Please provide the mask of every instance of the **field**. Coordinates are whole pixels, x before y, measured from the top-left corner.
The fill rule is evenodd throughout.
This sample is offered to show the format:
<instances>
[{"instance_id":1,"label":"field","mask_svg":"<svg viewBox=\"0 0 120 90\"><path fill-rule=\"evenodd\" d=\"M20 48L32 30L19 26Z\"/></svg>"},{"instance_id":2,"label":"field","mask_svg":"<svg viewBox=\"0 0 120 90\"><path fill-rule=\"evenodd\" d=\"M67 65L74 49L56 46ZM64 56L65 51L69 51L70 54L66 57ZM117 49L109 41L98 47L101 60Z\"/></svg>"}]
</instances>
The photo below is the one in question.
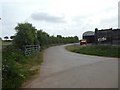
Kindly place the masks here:
<instances>
[{"instance_id":1,"label":"field","mask_svg":"<svg viewBox=\"0 0 120 90\"><path fill-rule=\"evenodd\" d=\"M93 45L85 46L73 45L69 45L71 46L66 46L65 48L70 51L73 52L82 54L93 55L99 56L112 57L120 57L120 46L116 46L106 45Z\"/></svg>"}]
</instances>

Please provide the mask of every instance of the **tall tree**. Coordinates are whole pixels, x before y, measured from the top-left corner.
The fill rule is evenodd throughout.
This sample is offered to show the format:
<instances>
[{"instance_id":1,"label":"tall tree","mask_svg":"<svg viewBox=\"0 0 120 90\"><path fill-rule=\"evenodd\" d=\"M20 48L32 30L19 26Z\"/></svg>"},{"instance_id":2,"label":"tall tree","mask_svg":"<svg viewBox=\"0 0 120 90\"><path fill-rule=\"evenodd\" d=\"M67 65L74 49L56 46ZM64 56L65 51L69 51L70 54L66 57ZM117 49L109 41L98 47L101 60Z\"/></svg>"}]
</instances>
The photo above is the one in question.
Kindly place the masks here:
<instances>
[{"instance_id":1,"label":"tall tree","mask_svg":"<svg viewBox=\"0 0 120 90\"><path fill-rule=\"evenodd\" d=\"M39 30L37 31L37 35L38 41L39 41L41 46L43 46L49 44L50 44L50 40L49 42L50 38L49 34L43 31L44 30Z\"/></svg>"},{"instance_id":2,"label":"tall tree","mask_svg":"<svg viewBox=\"0 0 120 90\"><path fill-rule=\"evenodd\" d=\"M74 36L75 42L79 42L79 38L76 36Z\"/></svg>"},{"instance_id":3,"label":"tall tree","mask_svg":"<svg viewBox=\"0 0 120 90\"><path fill-rule=\"evenodd\" d=\"M14 40L15 43L19 48L24 49L25 44L26 45L30 45L37 44L37 33L36 35L37 31L35 28L36 27L31 26L33 25L29 23L18 23L18 24L15 28L16 32L17 32L15 37Z\"/></svg>"}]
</instances>

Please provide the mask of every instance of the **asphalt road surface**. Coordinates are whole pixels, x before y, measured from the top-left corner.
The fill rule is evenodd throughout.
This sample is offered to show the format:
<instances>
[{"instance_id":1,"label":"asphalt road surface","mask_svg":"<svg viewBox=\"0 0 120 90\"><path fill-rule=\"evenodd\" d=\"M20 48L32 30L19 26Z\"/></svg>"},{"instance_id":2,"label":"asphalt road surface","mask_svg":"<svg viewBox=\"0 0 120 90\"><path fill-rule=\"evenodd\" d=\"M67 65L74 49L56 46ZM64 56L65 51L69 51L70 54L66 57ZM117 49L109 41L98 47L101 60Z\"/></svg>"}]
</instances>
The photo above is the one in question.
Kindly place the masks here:
<instances>
[{"instance_id":1,"label":"asphalt road surface","mask_svg":"<svg viewBox=\"0 0 120 90\"><path fill-rule=\"evenodd\" d=\"M39 77L34 80L25 86L25 88L118 88L118 59L116 58L101 57L95 56L86 55L73 53L68 51L64 49L64 45L60 46L57 46L51 47L46 50L44 54L44 61L42 65L41 65Z\"/></svg>"}]
</instances>

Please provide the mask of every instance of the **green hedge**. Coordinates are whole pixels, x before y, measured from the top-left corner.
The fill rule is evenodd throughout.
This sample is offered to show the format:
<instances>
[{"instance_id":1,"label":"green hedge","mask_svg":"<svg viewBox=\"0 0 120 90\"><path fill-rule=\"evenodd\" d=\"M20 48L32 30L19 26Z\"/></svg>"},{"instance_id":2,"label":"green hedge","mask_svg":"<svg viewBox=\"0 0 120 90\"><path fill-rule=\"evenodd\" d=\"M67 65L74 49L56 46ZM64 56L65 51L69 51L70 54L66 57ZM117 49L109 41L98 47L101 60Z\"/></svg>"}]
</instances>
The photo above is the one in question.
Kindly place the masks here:
<instances>
[{"instance_id":1,"label":"green hedge","mask_svg":"<svg viewBox=\"0 0 120 90\"><path fill-rule=\"evenodd\" d=\"M3 49L2 54L3 55L2 60L2 87L3 89L7 88L11 88L15 89L19 87L20 87L20 86L24 81L28 79L34 74L37 72L37 69L33 70L29 70L34 66L39 65L42 61L41 54L40 52L33 55L29 57L25 57L23 52L19 49L14 46L10 45L12 46L7 46L7 47Z\"/></svg>"}]
</instances>

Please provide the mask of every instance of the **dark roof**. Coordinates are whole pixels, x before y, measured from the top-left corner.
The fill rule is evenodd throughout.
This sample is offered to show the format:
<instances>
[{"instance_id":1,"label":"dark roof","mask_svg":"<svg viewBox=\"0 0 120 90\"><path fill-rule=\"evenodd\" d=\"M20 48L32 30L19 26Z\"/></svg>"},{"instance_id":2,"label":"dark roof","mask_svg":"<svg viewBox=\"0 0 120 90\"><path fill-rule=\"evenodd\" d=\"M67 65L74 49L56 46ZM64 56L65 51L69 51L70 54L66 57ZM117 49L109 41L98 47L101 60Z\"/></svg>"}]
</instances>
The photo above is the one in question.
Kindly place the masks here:
<instances>
[{"instance_id":1,"label":"dark roof","mask_svg":"<svg viewBox=\"0 0 120 90\"><path fill-rule=\"evenodd\" d=\"M86 31L88 32L84 32L83 35L84 36L93 36L95 33L92 31Z\"/></svg>"}]
</instances>

